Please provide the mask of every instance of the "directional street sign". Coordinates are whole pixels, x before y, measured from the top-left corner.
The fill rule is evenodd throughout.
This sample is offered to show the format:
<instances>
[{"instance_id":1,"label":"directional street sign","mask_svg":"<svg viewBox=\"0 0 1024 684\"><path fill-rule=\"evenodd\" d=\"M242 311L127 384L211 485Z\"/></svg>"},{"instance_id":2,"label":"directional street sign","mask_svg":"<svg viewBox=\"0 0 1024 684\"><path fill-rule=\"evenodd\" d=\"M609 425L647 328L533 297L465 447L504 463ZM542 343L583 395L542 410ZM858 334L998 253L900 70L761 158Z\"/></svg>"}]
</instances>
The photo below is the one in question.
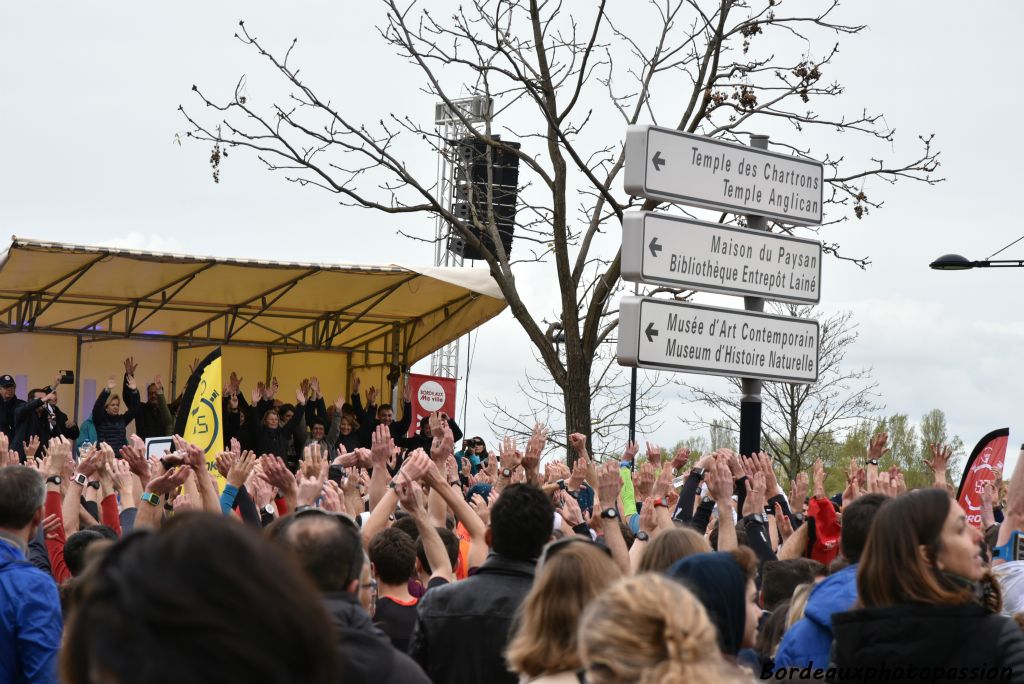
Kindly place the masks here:
<instances>
[{"instance_id":1,"label":"directional street sign","mask_svg":"<svg viewBox=\"0 0 1024 684\"><path fill-rule=\"evenodd\" d=\"M818 375L818 350L819 328L817 321L648 298L630 296L622 299L619 309L618 361L621 365L803 384L816 382Z\"/></svg>"},{"instance_id":2,"label":"directional street sign","mask_svg":"<svg viewBox=\"0 0 1024 684\"><path fill-rule=\"evenodd\" d=\"M622 276L625 280L734 295L755 296L773 300L811 304L820 302L822 248L820 242L648 212L626 212L623 219Z\"/></svg>"},{"instance_id":3,"label":"directional street sign","mask_svg":"<svg viewBox=\"0 0 1024 684\"><path fill-rule=\"evenodd\" d=\"M824 176L821 163L670 129L651 126L630 126L627 131L625 150L625 190L635 196L748 215L760 215L799 225L816 225L822 222Z\"/></svg>"}]
</instances>

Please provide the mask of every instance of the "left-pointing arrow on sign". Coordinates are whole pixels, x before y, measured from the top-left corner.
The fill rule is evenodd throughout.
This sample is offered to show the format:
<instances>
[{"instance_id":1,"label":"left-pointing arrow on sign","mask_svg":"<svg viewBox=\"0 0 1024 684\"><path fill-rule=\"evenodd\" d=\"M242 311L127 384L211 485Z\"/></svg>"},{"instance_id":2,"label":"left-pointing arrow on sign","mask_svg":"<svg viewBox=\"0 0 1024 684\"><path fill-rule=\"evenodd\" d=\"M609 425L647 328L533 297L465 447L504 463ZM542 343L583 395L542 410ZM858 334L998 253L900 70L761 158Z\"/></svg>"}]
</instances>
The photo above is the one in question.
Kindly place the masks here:
<instances>
[{"instance_id":1,"label":"left-pointing arrow on sign","mask_svg":"<svg viewBox=\"0 0 1024 684\"><path fill-rule=\"evenodd\" d=\"M649 342L653 342L653 338L660 333L654 328L653 322L650 322L645 331L647 337Z\"/></svg>"},{"instance_id":2,"label":"left-pointing arrow on sign","mask_svg":"<svg viewBox=\"0 0 1024 684\"><path fill-rule=\"evenodd\" d=\"M660 151L656 151L652 158L652 162L654 165L656 170L660 171L662 166L666 164L666 160L660 156Z\"/></svg>"},{"instance_id":3,"label":"left-pointing arrow on sign","mask_svg":"<svg viewBox=\"0 0 1024 684\"><path fill-rule=\"evenodd\" d=\"M664 248L658 242L657 237L654 237L649 244L649 248L651 253L653 257L657 257L659 252Z\"/></svg>"}]
</instances>

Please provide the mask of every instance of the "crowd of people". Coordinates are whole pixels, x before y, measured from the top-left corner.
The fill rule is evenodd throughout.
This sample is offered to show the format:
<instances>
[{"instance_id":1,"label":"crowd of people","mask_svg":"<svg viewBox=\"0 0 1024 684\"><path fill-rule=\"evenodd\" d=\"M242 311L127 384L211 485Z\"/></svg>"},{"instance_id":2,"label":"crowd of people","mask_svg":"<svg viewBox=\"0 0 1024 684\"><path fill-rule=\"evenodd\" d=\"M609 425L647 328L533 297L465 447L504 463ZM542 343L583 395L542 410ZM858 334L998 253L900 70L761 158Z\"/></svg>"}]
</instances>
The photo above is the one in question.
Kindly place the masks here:
<instances>
[{"instance_id":1,"label":"crowd of people","mask_svg":"<svg viewBox=\"0 0 1024 684\"><path fill-rule=\"evenodd\" d=\"M846 473L846 489L830 496L821 460L783 488L769 454L664 452L629 442L618 459L598 463L581 433L559 446L539 424L525 443L506 437L490 451L482 438L464 439L451 416L428 415L410 438L411 406L378 405L375 387L327 405L316 377L301 383L293 404L280 401L277 379L243 392L241 379L231 372L223 396L227 448L211 464L201 448L174 436L174 448L160 457L146 457L145 438L171 435L176 400L166 401L159 377L149 383L142 403L133 359L127 359L120 394L112 376L83 425L75 426L57 406L57 381L18 400L12 376L0 376L0 681L108 684L186 682L594 684L783 681L1024 681L1024 561L1015 560L1024 522L1024 456L1004 492L993 482L982 491L982 528L971 526L947 479L948 447L933 445L934 486L908 491L899 469L881 469L888 435L877 433Z\"/></svg>"}]
</instances>

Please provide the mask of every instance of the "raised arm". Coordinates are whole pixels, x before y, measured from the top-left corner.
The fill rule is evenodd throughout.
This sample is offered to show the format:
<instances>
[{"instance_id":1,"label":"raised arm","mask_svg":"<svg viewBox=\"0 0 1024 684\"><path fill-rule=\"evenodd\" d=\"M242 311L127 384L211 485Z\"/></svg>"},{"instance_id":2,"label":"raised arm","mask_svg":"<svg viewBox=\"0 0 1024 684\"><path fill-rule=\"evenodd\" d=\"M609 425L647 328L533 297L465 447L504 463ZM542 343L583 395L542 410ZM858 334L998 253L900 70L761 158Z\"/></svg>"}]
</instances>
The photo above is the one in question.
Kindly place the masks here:
<instances>
[{"instance_id":1,"label":"raised arm","mask_svg":"<svg viewBox=\"0 0 1024 684\"><path fill-rule=\"evenodd\" d=\"M453 580L453 570L449 556L436 527L432 525L426 512L424 496L421 486L416 482L403 482L396 486L396 492L403 509L408 512L415 522L424 546L424 550L430 569L430 578L441 578L449 582Z\"/></svg>"}]
</instances>

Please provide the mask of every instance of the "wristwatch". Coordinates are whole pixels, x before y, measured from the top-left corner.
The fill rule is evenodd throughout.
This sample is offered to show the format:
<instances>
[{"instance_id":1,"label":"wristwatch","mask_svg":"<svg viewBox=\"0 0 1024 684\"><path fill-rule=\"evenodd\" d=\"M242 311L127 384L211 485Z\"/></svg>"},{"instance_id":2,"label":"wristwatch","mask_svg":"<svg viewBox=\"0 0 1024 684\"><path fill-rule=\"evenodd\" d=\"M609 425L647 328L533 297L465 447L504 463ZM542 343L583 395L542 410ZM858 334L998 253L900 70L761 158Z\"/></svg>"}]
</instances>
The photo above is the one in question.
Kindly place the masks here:
<instances>
[{"instance_id":1,"label":"wristwatch","mask_svg":"<svg viewBox=\"0 0 1024 684\"><path fill-rule=\"evenodd\" d=\"M878 466L880 462L876 459L869 459L866 461L867 465L871 465Z\"/></svg>"},{"instance_id":2,"label":"wristwatch","mask_svg":"<svg viewBox=\"0 0 1024 684\"><path fill-rule=\"evenodd\" d=\"M642 530L638 531L634 537L634 541L638 541L645 542L649 541L649 536L647 532Z\"/></svg>"},{"instance_id":3,"label":"wristwatch","mask_svg":"<svg viewBox=\"0 0 1024 684\"><path fill-rule=\"evenodd\" d=\"M654 499L653 498L652 503L654 507L663 507L667 508L668 506L667 500L663 497L660 498Z\"/></svg>"},{"instance_id":4,"label":"wristwatch","mask_svg":"<svg viewBox=\"0 0 1024 684\"><path fill-rule=\"evenodd\" d=\"M513 472L511 469L507 468L503 468L501 471L501 475L506 478L511 478Z\"/></svg>"},{"instance_id":5,"label":"wristwatch","mask_svg":"<svg viewBox=\"0 0 1024 684\"><path fill-rule=\"evenodd\" d=\"M51 476L46 479L46 483L48 484L52 483L59 486L63 483L63 479L58 475L54 476Z\"/></svg>"},{"instance_id":6,"label":"wristwatch","mask_svg":"<svg viewBox=\"0 0 1024 684\"><path fill-rule=\"evenodd\" d=\"M84 488L89 484L88 477L81 473L77 472L72 476L72 481L78 484Z\"/></svg>"},{"instance_id":7,"label":"wristwatch","mask_svg":"<svg viewBox=\"0 0 1024 684\"><path fill-rule=\"evenodd\" d=\"M616 519L619 517L618 510L613 507L604 509L600 514L600 517L604 519Z\"/></svg>"},{"instance_id":8,"label":"wristwatch","mask_svg":"<svg viewBox=\"0 0 1024 684\"><path fill-rule=\"evenodd\" d=\"M93 488L95 489L99 489L100 487L100 481L98 480L88 481L88 486Z\"/></svg>"},{"instance_id":9,"label":"wristwatch","mask_svg":"<svg viewBox=\"0 0 1024 684\"><path fill-rule=\"evenodd\" d=\"M295 508L295 513L300 513L313 508L311 505L300 505Z\"/></svg>"},{"instance_id":10,"label":"wristwatch","mask_svg":"<svg viewBox=\"0 0 1024 684\"><path fill-rule=\"evenodd\" d=\"M263 512L269 515L277 515L277 508L271 503L263 507Z\"/></svg>"},{"instance_id":11,"label":"wristwatch","mask_svg":"<svg viewBox=\"0 0 1024 684\"><path fill-rule=\"evenodd\" d=\"M743 520L744 525L750 522L755 522L763 524L768 524L767 516L763 513L753 513L755 514L750 514L744 517Z\"/></svg>"},{"instance_id":12,"label":"wristwatch","mask_svg":"<svg viewBox=\"0 0 1024 684\"><path fill-rule=\"evenodd\" d=\"M145 502L153 506L159 506L160 500L160 496L154 493L150 492L144 492L141 496L141 501Z\"/></svg>"}]
</instances>

